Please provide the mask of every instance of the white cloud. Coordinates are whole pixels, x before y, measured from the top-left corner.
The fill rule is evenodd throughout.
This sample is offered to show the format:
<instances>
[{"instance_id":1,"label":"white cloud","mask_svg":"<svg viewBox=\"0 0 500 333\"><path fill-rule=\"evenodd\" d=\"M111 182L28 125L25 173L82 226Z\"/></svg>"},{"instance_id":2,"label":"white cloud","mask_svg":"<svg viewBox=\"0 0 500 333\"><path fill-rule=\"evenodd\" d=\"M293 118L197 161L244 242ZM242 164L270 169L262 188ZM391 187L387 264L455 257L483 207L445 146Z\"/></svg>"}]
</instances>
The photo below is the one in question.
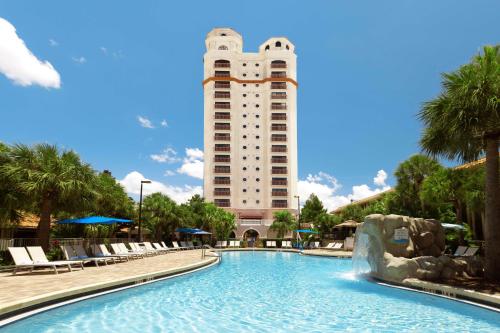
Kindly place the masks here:
<instances>
[{"instance_id":1,"label":"white cloud","mask_svg":"<svg viewBox=\"0 0 500 333\"><path fill-rule=\"evenodd\" d=\"M152 180L152 184L143 184L143 195L147 195L158 192L165 194L178 203L183 203L190 199L193 195L197 194L202 195L202 186L188 186L190 185L177 186L165 184L157 181ZM132 171L125 176L120 182L124 187L127 193L136 195L140 194L140 181L146 179L139 171Z\"/></svg>"},{"instance_id":2,"label":"white cloud","mask_svg":"<svg viewBox=\"0 0 500 333\"><path fill-rule=\"evenodd\" d=\"M162 127L168 127L168 124L166 120L162 120L160 124Z\"/></svg>"},{"instance_id":3,"label":"white cloud","mask_svg":"<svg viewBox=\"0 0 500 333\"><path fill-rule=\"evenodd\" d=\"M374 183L380 187L372 189L372 188L365 184L353 186L350 194L344 195L339 195L335 193L341 188L341 186L336 178L324 172L320 172L315 175L309 175L303 180L298 180L298 194L300 197L301 204L302 206L313 192L322 201L326 209L330 211L338 207L348 204L353 200L355 201L380 193L391 188L384 183L387 176L385 172L381 173L380 170L374 180ZM379 183L375 181L378 177ZM383 178L383 184L380 182Z\"/></svg>"},{"instance_id":4,"label":"white cloud","mask_svg":"<svg viewBox=\"0 0 500 333\"><path fill-rule=\"evenodd\" d=\"M161 154L154 154L150 155L151 159L160 163L173 163L180 162L181 160L177 155L176 157L177 153L174 149L170 148L167 148L163 150Z\"/></svg>"},{"instance_id":5,"label":"white cloud","mask_svg":"<svg viewBox=\"0 0 500 333\"><path fill-rule=\"evenodd\" d=\"M185 174L194 178L203 179L203 171L204 167L203 156L204 156L203 151L197 148L186 148L186 156L183 161L183 163L181 167L177 169L177 172L181 174Z\"/></svg>"},{"instance_id":6,"label":"white cloud","mask_svg":"<svg viewBox=\"0 0 500 333\"><path fill-rule=\"evenodd\" d=\"M383 170L379 170L377 173L376 177L373 180L374 184L378 186L386 186L386 184L385 182L387 178L387 173Z\"/></svg>"},{"instance_id":7,"label":"white cloud","mask_svg":"<svg viewBox=\"0 0 500 333\"><path fill-rule=\"evenodd\" d=\"M53 47L55 47L59 45L59 44L56 40L52 39L49 39L49 45Z\"/></svg>"},{"instance_id":8,"label":"white cloud","mask_svg":"<svg viewBox=\"0 0 500 333\"><path fill-rule=\"evenodd\" d=\"M107 55L108 51L106 47L101 46L100 49L103 53L103 54Z\"/></svg>"},{"instance_id":9,"label":"white cloud","mask_svg":"<svg viewBox=\"0 0 500 333\"><path fill-rule=\"evenodd\" d=\"M61 82L59 73L54 68L48 61L40 61L27 47L23 40L19 38L13 25L5 19L0 18L0 72L16 84L23 86L30 86L34 84L47 88L60 88Z\"/></svg>"},{"instance_id":10,"label":"white cloud","mask_svg":"<svg viewBox=\"0 0 500 333\"><path fill-rule=\"evenodd\" d=\"M81 56L79 57L72 57L72 59L75 63L82 64L86 63L87 61L87 59L85 57Z\"/></svg>"},{"instance_id":11,"label":"white cloud","mask_svg":"<svg viewBox=\"0 0 500 333\"><path fill-rule=\"evenodd\" d=\"M139 123L142 127L147 128L153 129L154 127L152 123L148 118L140 116L137 116Z\"/></svg>"},{"instance_id":12,"label":"white cloud","mask_svg":"<svg viewBox=\"0 0 500 333\"><path fill-rule=\"evenodd\" d=\"M174 171L170 170L167 170L164 172L164 176L174 176L176 173Z\"/></svg>"}]
</instances>

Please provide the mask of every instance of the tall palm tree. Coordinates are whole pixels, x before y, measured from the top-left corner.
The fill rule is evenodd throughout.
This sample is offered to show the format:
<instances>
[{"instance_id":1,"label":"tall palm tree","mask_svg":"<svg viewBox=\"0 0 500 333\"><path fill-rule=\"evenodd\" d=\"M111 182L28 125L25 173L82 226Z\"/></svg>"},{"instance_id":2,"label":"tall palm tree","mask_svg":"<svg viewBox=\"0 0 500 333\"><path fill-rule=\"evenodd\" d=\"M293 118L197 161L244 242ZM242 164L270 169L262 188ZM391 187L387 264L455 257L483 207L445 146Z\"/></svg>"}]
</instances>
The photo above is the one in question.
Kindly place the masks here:
<instances>
[{"instance_id":1,"label":"tall palm tree","mask_svg":"<svg viewBox=\"0 0 500 333\"><path fill-rule=\"evenodd\" d=\"M419 115L425 126L421 139L420 144L424 151L431 155L466 161L472 161L486 154L485 217L484 227L486 262L485 272L488 279L500 281L500 247L498 243L500 236L500 185L499 162L500 114L500 47L496 46L484 46L483 53L474 57L470 63L462 66L456 71L443 74L443 90L439 97L425 103Z\"/></svg>"},{"instance_id":2,"label":"tall palm tree","mask_svg":"<svg viewBox=\"0 0 500 333\"><path fill-rule=\"evenodd\" d=\"M158 192L147 196L143 201L144 225L153 232L156 240L160 240L164 234L171 234L178 226L178 221L177 206L175 202L166 195Z\"/></svg>"},{"instance_id":3,"label":"tall palm tree","mask_svg":"<svg viewBox=\"0 0 500 333\"><path fill-rule=\"evenodd\" d=\"M278 211L274 212L274 220L270 228L271 230L276 231L278 239L281 239L285 236L286 232L290 231L294 229L296 225L296 221L294 217L291 212L284 210L282 211Z\"/></svg>"},{"instance_id":4,"label":"tall palm tree","mask_svg":"<svg viewBox=\"0 0 500 333\"><path fill-rule=\"evenodd\" d=\"M19 144L11 147L7 154L12 162L0 166L0 174L11 179L15 179L19 190L24 194L32 205L34 211L38 213L40 217L38 228L38 237L43 248L48 250L49 244L51 215L59 211L78 212L88 210L95 194L94 190L95 182L95 171L87 164L83 163L74 151L60 151L56 146L45 144L40 144L30 147L26 145Z\"/></svg>"}]
</instances>

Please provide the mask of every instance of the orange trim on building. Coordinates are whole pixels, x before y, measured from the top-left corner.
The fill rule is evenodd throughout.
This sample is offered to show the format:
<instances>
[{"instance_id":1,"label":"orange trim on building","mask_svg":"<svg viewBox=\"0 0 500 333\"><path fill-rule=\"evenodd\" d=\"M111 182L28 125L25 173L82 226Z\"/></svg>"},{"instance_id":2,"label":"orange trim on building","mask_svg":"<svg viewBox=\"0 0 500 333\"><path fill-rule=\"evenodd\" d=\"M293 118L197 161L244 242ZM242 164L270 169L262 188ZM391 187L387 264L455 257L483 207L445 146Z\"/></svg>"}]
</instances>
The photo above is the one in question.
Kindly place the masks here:
<instances>
[{"instance_id":1,"label":"orange trim on building","mask_svg":"<svg viewBox=\"0 0 500 333\"><path fill-rule=\"evenodd\" d=\"M204 80L203 81L203 86L207 83L211 81L233 81L239 83L253 83L257 84L269 82L269 81L276 82L289 82L293 84L297 87L298 87L298 83L294 80L290 78L274 78L270 77L260 80L242 80L237 78L231 77L210 77Z\"/></svg>"}]
</instances>

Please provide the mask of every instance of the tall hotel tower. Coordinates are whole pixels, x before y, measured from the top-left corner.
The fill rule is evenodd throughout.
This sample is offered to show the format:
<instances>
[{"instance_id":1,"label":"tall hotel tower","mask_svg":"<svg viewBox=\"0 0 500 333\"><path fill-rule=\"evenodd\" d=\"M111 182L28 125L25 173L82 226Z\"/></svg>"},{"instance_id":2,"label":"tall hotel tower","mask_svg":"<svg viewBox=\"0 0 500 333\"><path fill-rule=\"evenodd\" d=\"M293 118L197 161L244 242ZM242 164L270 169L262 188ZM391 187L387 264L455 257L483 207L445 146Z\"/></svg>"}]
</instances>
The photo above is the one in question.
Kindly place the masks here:
<instances>
[{"instance_id":1,"label":"tall hotel tower","mask_svg":"<svg viewBox=\"0 0 500 333\"><path fill-rule=\"evenodd\" d=\"M205 154L204 175L204 196L206 200L235 213L237 220L237 229L234 234L238 238L250 236L263 238L274 237L274 232L268 230L273 220L273 211L288 209L295 215L297 211L297 130L296 104L297 94L296 69L296 57L293 44L286 38L282 37L271 38L261 45L258 53L244 53L242 36L230 28L217 28L208 33L205 43L207 51L204 55L204 150Z\"/></svg>"}]
</instances>

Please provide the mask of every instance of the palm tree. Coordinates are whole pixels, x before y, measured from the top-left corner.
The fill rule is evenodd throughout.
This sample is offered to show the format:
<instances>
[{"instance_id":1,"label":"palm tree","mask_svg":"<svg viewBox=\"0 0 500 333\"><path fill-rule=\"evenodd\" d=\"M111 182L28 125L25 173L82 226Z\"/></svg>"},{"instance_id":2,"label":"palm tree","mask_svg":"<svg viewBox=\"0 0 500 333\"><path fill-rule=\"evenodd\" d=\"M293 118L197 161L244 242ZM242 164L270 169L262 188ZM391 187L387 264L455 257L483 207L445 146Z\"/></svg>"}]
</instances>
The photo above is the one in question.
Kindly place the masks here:
<instances>
[{"instance_id":1,"label":"palm tree","mask_svg":"<svg viewBox=\"0 0 500 333\"><path fill-rule=\"evenodd\" d=\"M500 237L500 185L499 162L500 114L500 46L485 46L482 54L475 56L470 63L462 66L456 71L443 74L443 90L439 97L425 103L419 115L425 126L420 142L422 149L427 153L434 156L442 156L449 159L458 159L466 162L475 160L484 154L486 155L485 216L484 228L486 261L485 272L488 279L500 281L500 247L497 242Z\"/></svg>"},{"instance_id":2,"label":"palm tree","mask_svg":"<svg viewBox=\"0 0 500 333\"><path fill-rule=\"evenodd\" d=\"M43 248L48 249L49 243L51 215L59 211L72 212L78 212L88 210L95 194L93 190L95 183L95 173L89 165L83 163L74 151L64 151L60 152L56 146L45 144L40 144L30 147L26 145L19 144L11 147L7 154L11 161L0 166L0 174L10 179L15 179L18 188L27 198L34 211L40 215L40 221L38 227L38 237Z\"/></svg>"},{"instance_id":3,"label":"palm tree","mask_svg":"<svg viewBox=\"0 0 500 333\"><path fill-rule=\"evenodd\" d=\"M145 198L143 202L144 221L144 225L153 232L156 240L160 240L164 234L171 234L178 226L178 215L176 203L166 195L159 193L153 193Z\"/></svg>"},{"instance_id":4,"label":"palm tree","mask_svg":"<svg viewBox=\"0 0 500 333\"><path fill-rule=\"evenodd\" d=\"M296 221L293 215L288 211L284 210L282 211L278 211L274 212L274 220L270 228L272 230L277 232L277 238L282 239L288 231L290 231L294 229L296 225Z\"/></svg>"}]
</instances>

